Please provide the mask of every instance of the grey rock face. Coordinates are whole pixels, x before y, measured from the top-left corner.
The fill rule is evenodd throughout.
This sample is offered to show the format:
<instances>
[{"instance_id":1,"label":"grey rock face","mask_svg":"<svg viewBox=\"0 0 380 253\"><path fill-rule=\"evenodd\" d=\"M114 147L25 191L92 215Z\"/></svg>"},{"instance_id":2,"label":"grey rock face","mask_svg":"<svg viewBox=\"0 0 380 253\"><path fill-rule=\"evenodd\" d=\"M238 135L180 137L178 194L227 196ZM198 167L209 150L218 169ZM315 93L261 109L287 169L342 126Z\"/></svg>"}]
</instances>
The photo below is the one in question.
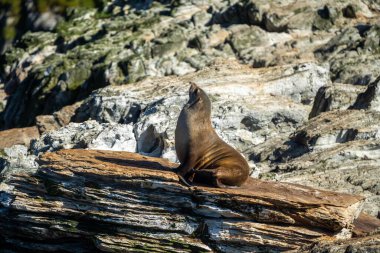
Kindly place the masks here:
<instances>
[{"instance_id":1,"label":"grey rock face","mask_svg":"<svg viewBox=\"0 0 380 253\"><path fill-rule=\"evenodd\" d=\"M333 111L322 114L317 117L312 119L294 133L293 139L298 143L308 146L309 150L312 147L320 147L326 145L328 146L337 143L342 143L354 140L376 140L380 138L379 128L378 124L380 120L380 113L360 110L348 110L344 111Z\"/></svg>"},{"instance_id":2,"label":"grey rock face","mask_svg":"<svg viewBox=\"0 0 380 253\"><path fill-rule=\"evenodd\" d=\"M320 113L334 110L338 110L342 111L354 106L355 102L357 99L359 94L365 91L366 87L362 86L347 84L334 83L334 84L327 86L321 87L316 95L312 110L308 118L312 118L320 114ZM360 106L364 104L363 102L359 102Z\"/></svg>"},{"instance_id":3,"label":"grey rock face","mask_svg":"<svg viewBox=\"0 0 380 253\"><path fill-rule=\"evenodd\" d=\"M162 156L176 162L176 156L174 150L174 131L177 119L181 109L188 99L188 81L193 80L202 87L209 95L212 101L212 122L219 135L226 141L248 156L252 146L282 135L288 135L307 120L311 105L310 104L319 88L330 83L327 70L313 63L309 63L257 70L245 67L235 63L222 61L210 69L206 69L195 74L186 75L182 78L172 78L150 79L128 86L106 88L95 92L82 104L74 118L78 121L82 121L91 118L101 122L134 123L134 131L136 138L138 152L145 155Z\"/></svg>"},{"instance_id":4,"label":"grey rock face","mask_svg":"<svg viewBox=\"0 0 380 253\"><path fill-rule=\"evenodd\" d=\"M15 173L33 173L38 169L38 164L35 162L36 156L28 154L28 147L21 145L15 145L11 147L4 149L0 157L0 174L3 180Z\"/></svg>"},{"instance_id":5,"label":"grey rock face","mask_svg":"<svg viewBox=\"0 0 380 253\"><path fill-rule=\"evenodd\" d=\"M58 22L55 29L50 32L36 32L24 34L20 41L5 53L1 65L6 90L11 96L1 117L3 128L9 128L34 124L36 115L50 114L69 104L87 97L90 92L101 87L135 82L148 77L160 77L170 75L184 75L198 71L211 64L216 58L235 59L255 67L278 66L318 60L323 64L329 64L332 82L366 85L375 80L380 73L376 66L380 65L378 36L380 27L375 23L379 16L374 3L364 0L324 1L258 1L144 1L140 3L133 1L109 1L103 11L95 10L72 10L68 12L67 20ZM41 16L39 19L49 20L54 21L52 17Z\"/></svg>"},{"instance_id":6,"label":"grey rock face","mask_svg":"<svg viewBox=\"0 0 380 253\"><path fill-rule=\"evenodd\" d=\"M376 66L380 63L376 53L379 49L378 39L379 29L378 25L371 26L361 26L345 28L327 43L314 52L318 59L329 62L331 67L332 81L343 83L348 83L360 85L367 85L375 80L380 74L380 72Z\"/></svg>"},{"instance_id":7,"label":"grey rock face","mask_svg":"<svg viewBox=\"0 0 380 253\"><path fill-rule=\"evenodd\" d=\"M136 142L134 136L132 125L122 125L114 123L102 124L95 121L87 121L83 123L71 123L68 125L55 131L44 133L41 138L31 143L31 151L37 155L43 152L52 151L56 151L62 149L82 148L108 150L114 150L134 152L136 151Z\"/></svg>"},{"instance_id":8,"label":"grey rock face","mask_svg":"<svg viewBox=\"0 0 380 253\"><path fill-rule=\"evenodd\" d=\"M375 235L350 239L350 240L334 242L327 242L327 241L319 243L315 245L307 251L314 253L341 253L374 252L378 252L380 249L379 247L380 243L380 234L375 234Z\"/></svg>"},{"instance_id":9,"label":"grey rock face","mask_svg":"<svg viewBox=\"0 0 380 253\"><path fill-rule=\"evenodd\" d=\"M380 75L374 82L370 84L364 92L358 95L357 99L351 108L356 109L367 109L373 111L380 111L380 92L379 88L380 82Z\"/></svg>"},{"instance_id":10,"label":"grey rock face","mask_svg":"<svg viewBox=\"0 0 380 253\"><path fill-rule=\"evenodd\" d=\"M257 166L262 172L261 177L283 181L305 184L313 187L351 193L359 194L367 197L364 206L364 211L374 216L380 211L380 194L379 190L380 180L378 179L380 154L379 145L379 129L380 115L377 111L365 110L343 110L339 109L321 113L307 122L293 133L290 138L281 139L273 143L264 143L260 146L254 148L253 157L260 162ZM322 101L316 99L315 104ZM346 106L343 102L340 106ZM321 105L314 105L315 108Z\"/></svg>"},{"instance_id":11,"label":"grey rock face","mask_svg":"<svg viewBox=\"0 0 380 253\"><path fill-rule=\"evenodd\" d=\"M321 149L317 148L298 157L289 160L285 163L278 164L276 169L279 173L277 180L304 184L309 186L343 192L358 194L366 196L366 201L363 210L370 214L376 216L379 211L380 203L380 183L378 179L378 162L380 158L380 148L379 141L361 140L359 141L350 141L345 143L337 144L331 147Z\"/></svg>"}]
</instances>

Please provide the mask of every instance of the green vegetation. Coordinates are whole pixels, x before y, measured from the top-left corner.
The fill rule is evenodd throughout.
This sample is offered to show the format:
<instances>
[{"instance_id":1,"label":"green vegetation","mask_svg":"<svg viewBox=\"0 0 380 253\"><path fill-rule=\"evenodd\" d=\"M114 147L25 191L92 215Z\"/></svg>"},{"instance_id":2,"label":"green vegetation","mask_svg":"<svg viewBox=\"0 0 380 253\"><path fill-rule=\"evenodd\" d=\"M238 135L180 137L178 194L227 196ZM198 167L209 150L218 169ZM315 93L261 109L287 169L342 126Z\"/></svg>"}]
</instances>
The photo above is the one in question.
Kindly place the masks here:
<instances>
[{"instance_id":1,"label":"green vegetation","mask_svg":"<svg viewBox=\"0 0 380 253\"><path fill-rule=\"evenodd\" d=\"M0 0L0 14L3 14L6 18L4 22L0 22L0 41L11 41L17 37L18 33L18 27L25 27L21 22L25 21L21 18L26 15L23 12L23 7L24 1L18 0ZM35 8L36 12L43 13L49 11L60 15L64 15L69 9L76 8L82 8L86 9L93 8L101 8L105 5L103 0L34 0Z\"/></svg>"},{"instance_id":2,"label":"green vegetation","mask_svg":"<svg viewBox=\"0 0 380 253\"><path fill-rule=\"evenodd\" d=\"M51 1L43 0L35 0L38 12L42 13L47 11L52 10L55 8L62 12L67 8L72 7L73 7L94 8L96 4L94 0L49 0Z\"/></svg>"}]
</instances>

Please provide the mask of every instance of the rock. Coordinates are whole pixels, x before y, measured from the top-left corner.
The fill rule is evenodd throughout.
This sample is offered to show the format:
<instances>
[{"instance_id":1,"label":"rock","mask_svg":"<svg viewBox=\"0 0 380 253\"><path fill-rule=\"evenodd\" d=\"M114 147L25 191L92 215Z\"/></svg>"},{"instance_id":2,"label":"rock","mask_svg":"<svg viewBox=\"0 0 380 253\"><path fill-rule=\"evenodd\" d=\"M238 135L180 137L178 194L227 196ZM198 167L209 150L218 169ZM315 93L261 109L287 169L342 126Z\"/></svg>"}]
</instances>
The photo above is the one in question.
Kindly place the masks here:
<instances>
[{"instance_id":1,"label":"rock","mask_svg":"<svg viewBox=\"0 0 380 253\"><path fill-rule=\"evenodd\" d=\"M33 126L34 127L19 128L15 128L7 130L0 131L0 149L2 149L13 146L14 145L22 145L29 146L32 139L36 139L40 137L37 127Z\"/></svg>"},{"instance_id":2,"label":"rock","mask_svg":"<svg viewBox=\"0 0 380 253\"><path fill-rule=\"evenodd\" d=\"M316 253L343 253L366 252L378 252L380 249L380 234L359 238L354 238L349 240L345 240L334 242L322 242L317 244L310 249L309 248L309 252Z\"/></svg>"},{"instance_id":3,"label":"rock","mask_svg":"<svg viewBox=\"0 0 380 253\"><path fill-rule=\"evenodd\" d=\"M274 142L264 143L260 146L252 148L251 158L261 163L256 166L260 169L259 176L264 178L304 184L312 187L350 193L361 194L367 197L364 208L367 213L376 216L379 210L380 202L379 181L377 180L379 155L379 130L378 125L380 120L378 112L359 110L345 110L325 112L311 119L295 131L289 139L284 138Z\"/></svg>"},{"instance_id":4,"label":"rock","mask_svg":"<svg viewBox=\"0 0 380 253\"><path fill-rule=\"evenodd\" d=\"M55 131L44 133L41 138L32 142L31 147L32 152L37 155L41 153L54 151L62 149L75 148L87 148L91 149L114 150L129 151L134 152L136 149L136 141L134 135L132 125L124 125L113 123L105 123L101 124L93 120L91 121L87 121L83 123L72 123Z\"/></svg>"},{"instance_id":5,"label":"rock","mask_svg":"<svg viewBox=\"0 0 380 253\"><path fill-rule=\"evenodd\" d=\"M6 105L7 95L4 90L4 84L1 83L1 78L0 81L0 114L3 111Z\"/></svg>"},{"instance_id":6,"label":"rock","mask_svg":"<svg viewBox=\"0 0 380 253\"><path fill-rule=\"evenodd\" d=\"M379 154L380 144L378 140L374 141L370 140L359 140L357 141L350 141L345 143L337 144L331 147L322 149L315 149L310 152L305 152L303 155L296 158L290 159L283 163L275 163L272 165L279 174L274 176L277 180L294 183L300 183L316 188L362 195L367 197L363 209L366 213L376 216L379 211L380 203L380 186L377 174L379 173L378 168Z\"/></svg>"},{"instance_id":7,"label":"rock","mask_svg":"<svg viewBox=\"0 0 380 253\"><path fill-rule=\"evenodd\" d=\"M38 128L40 134L51 131L56 130L61 127L67 125L72 121L72 117L74 116L76 111L80 106L82 102L77 102L75 104L63 107L62 109L56 112L51 115L41 115L36 117L36 124Z\"/></svg>"},{"instance_id":8,"label":"rock","mask_svg":"<svg viewBox=\"0 0 380 253\"><path fill-rule=\"evenodd\" d=\"M35 18L33 25L33 30L48 31L52 31L56 26L58 22L62 17L51 12L43 12L45 13L41 13L38 17Z\"/></svg>"},{"instance_id":9,"label":"rock","mask_svg":"<svg viewBox=\"0 0 380 253\"><path fill-rule=\"evenodd\" d=\"M345 29L334 37L327 43L315 51L316 57L323 61L329 61L331 68L332 81L336 82L360 85L367 85L375 80L380 74L376 67L380 62L378 57L373 54L373 51L379 51L378 39L379 27L376 25L373 26L363 27L360 26L347 28Z\"/></svg>"},{"instance_id":10,"label":"rock","mask_svg":"<svg viewBox=\"0 0 380 253\"><path fill-rule=\"evenodd\" d=\"M36 125L38 129L39 133L44 134L42 133L48 132L52 132L50 131L57 130L60 126L60 125L55 119L53 115L41 115L36 117Z\"/></svg>"},{"instance_id":11,"label":"rock","mask_svg":"<svg viewBox=\"0 0 380 253\"><path fill-rule=\"evenodd\" d=\"M374 217L362 212L359 216L354 222L353 236L357 237L361 237L366 236L380 232L380 219Z\"/></svg>"},{"instance_id":12,"label":"rock","mask_svg":"<svg viewBox=\"0 0 380 253\"><path fill-rule=\"evenodd\" d=\"M251 167L254 167L252 177L303 184L322 190L332 190L366 197L362 208L371 216L379 216L379 115L378 88L379 70L379 6L372 1L108 1L103 12L91 10L68 9L66 20L61 20L52 32L27 32L0 59L0 82L3 83L7 98L6 108L0 108L2 129L36 124L43 135L33 143L30 152L48 158L45 152L64 148L127 150L152 157L163 157L175 162L174 127L181 107L188 99L188 81L196 82L209 94L213 104L212 124L221 137L248 158ZM133 199L138 206L148 198L131 192L142 185L156 186L163 181L156 175L155 181L143 181L126 186L124 181L113 188L129 191L110 200L98 197L112 194L108 192L102 192L85 178L94 176L94 171L77 171L79 164L93 168L82 161L88 161L85 154L71 162L64 178L43 171L29 177L16 175L21 171L35 172L34 157L25 150L14 152L15 162L4 155L3 164L9 167L2 185L8 191L7 187L21 187L23 192L17 192L16 206L35 211L35 206L17 205L18 200L47 208L44 214L10 212L10 218L4 214L6 225L1 230L12 234L8 224L24 224L25 221L43 221L45 225L1 238L0 244L21 245L26 241L28 246L20 246L19 251L125 251L134 247L133 250L236 252L238 246L240 251L279 251L297 249L318 242L322 236L350 237L350 225L338 234L326 228L310 229L316 224L299 224L281 209L274 215L282 222L270 224L262 220L238 220L246 216L246 207L235 203L236 209L230 211L230 202L211 197L220 196L218 192L209 193L205 199L198 192L182 196L181 210L191 206L187 216L173 216L174 211L159 220L157 216L142 216L150 222L144 223L147 227L136 229L143 219L128 209L110 215L111 222L126 222L123 215L132 215L133 222L126 227L117 225L109 232L107 224L101 224L101 232L76 216L68 222L62 221L60 210L48 201L60 201L48 194L47 200L30 202L34 193L46 186L40 183L43 178L68 184L59 186L63 197L80 195L81 201L95 197L92 202L84 202L83 209L106 202L109 209ZM365 247L367 241L341 242L346 246L339 249L356 250L356 244ZM54 231L48 235L48 243L29 241L30 235L46 236L45 231ZM171 175L170 188L182 193L184 188L178 188L176 175ZM1 205L10 205L11 197L4 191L0 193ZM97 182L125 180L125 175L117 174L113 179L97 177ZM6 141L23 137L17 129L12 132L12 138L1 138ZM159 218L169 208L155 205ZM356 226L370 223L370 218L356 220ZM64 107L89 97L79 107ZM160 227L163 223L171 231L163 234ZM102 207L90 219L104 215ZM160 187L151 192L164 191L173 200L174 197ZM331 243L325 247L327 252L337 247ZM72 232L71 220L79 223ZM153 158L144 158L137 167ZM86 219L88 214L74 213ZM294 244L286 244L291 235ZM159 199L157 202L168 203L170 201ZM330 226L330 221L318 223ZM250 66L236 63L236 59ZM28 185L18 184L23 179Z\"/></svg>"},{"instance_id":13,"label":"rock","mask_svg":"<svg viewBox=\"0 0 380 253\"><path fill-rule=\"evenodd\" d=\"M253 26L252 27L247 25L237 25L229 29L233 32L232 33L231 44L235 51L236 51L241 55L243 54L244 50L248 49L251 47L255 47L263 45L268 43L268 39L266 33L261 29L257 27Z\"/></svg>"},{"instance_id":14,"label":"rock","mask_svg":"<svg viewBox=\"0 0 380 253\"><path fill-rule=\"evenodd\" d=\"M313 107L309 116L309 118L313 118L323 112L331 111L336 110L345 110L353 106L359 94L365 90L365 87L355 85L334 83L333 85L325 86L321 87L318 91L314 101Z\"/></svg>"},{"instance_id":15,"label":"rock","mask_svg":"<svg viewBox=\"0 0 380 253\"><path fill-rule=\"evenodd\" d=\"M380 113L376 112L360 110L347 110L343 111L334 111L323 113L309 121L296 131L293 138L296 143L307 146L308 149L315 148L322 148L326 145L327 147L338 143L342 143L354 140L377 140L380 138L380 134L378 124L380 121Z\"/></svg>"},{"instance_id":16,"label":"rock","mask_svg":"<svg viewBox=\"0 0 380 253\"><path fill-rule=\"evenodd\" d=\"M277 2L260 0L250 1L195 1L189 2L179 1L145 1L141 2L112 0L102 4L105 8L93 9L69 9L64 20L60 20L52 31L27 32L3 55L0 68L0 75L10 96L6 107L0 117L2 125L6 128L29 126L35 124L36 116L54 113L63 107L86 98L91 91L102 87L136 82L148 77L159 77L171 75L185 75L203 69L219 58L239 60L243 63L256 67L281 66L285 64L297 64L319 60L321 65L330 66L331 81L343 83L367 85L376 79L380 74L376 66L380 65L378 36L379 32L377 5L370 1L363 0L359 1L348 0L333 2L325 0L296 2L286 1ZM50 12L37 17L32 21L50 20L49 30L54 24L54 17Z\"/></svg>"},{"instance_id":17,"label":"rock","mask_svg":"<svg viewBox=\"0 0 380 253\"><path fill-rule=\"evenodd\" d=\"M241 252L294 250L325 240L334 241L352 228L352 222L360 212L362 197L346 194L339 194L286 183L267 182L251 179L241 188L222 189L199 186L187 187L179 183L177 175L171 171L176 165L163 159L147 157L127 152L84 150L62 150L55 153L44 153L39 160L40 167L36 175L15 174L8 180L1 183L0 221L2 249L38 249L45 252L79 250L83 252L133 251L138 250L149 251L153 249L164 252L189 252L200 251Z\"/></svg>"},{"instance_id":18,"label":"rock","mask_svg":"<svg viewBox=\"0 0 380 253\"><path fill-rule=\"evenodd\" d=\"M293 158L303 155L311 151L325 149L336 146L340 143L344 143L355 140L370 140L374 143L379 140L378 125L380 118L380 113L361 110L345 110L343 111L332 111L323 113L305 123L294 132L289 139L280 139L277 141L265 143L257 148L250 149L254 151L251 155L253 157L263 157L275 163L282 162L286 162Z\"/></svg>"},{"instance_id":19,"label":"rock","mask_svg":"<svg viewBox=\"0 0 380 253\"><path fill-rule=\"evenodd\" d=\"M137 142L145 145L138 144L138 152L145 155L162 156L176 162L176 156L174 152L174 131L179 112L188 99L188 82L193 81L200 85L209 95L213 103L212 120L214 126L223 139L243 152L258 144L283 135L288 135L306 121L311 108L310 104L318 89L324 85L329 84L327 70L320 66L310 63L263 69L255 69L232 62L222 61L199 72L180 77L150 78L130 86L111 87L94 92L81 106L74 117L75 121L83 121L91 118L101 122L133 123ZM234 100L234 105L228 102Z\"/></svg>"},{"instance_id":20,"label":"rock","mask_svg":"<svg viewBox=\"0 0 380 253\"><path fill-rule=\"evenodd\" d=\"M356 5L352 5L351 4L347 5L343 10L342 8L343 15L344 17L349 18L357 18L356 14L358 7Z\"/></svg>"},{"instance_id":21,"label":"rock","mask_svg":"<svg viewBox=\"0 0 380 253\"><path fill-rule=\"evenodd\" d=\"M37 171L38 165L35 160L36 160L36 156L28 154L28 147L21 145L15 145L9 148L4 148L4 149L0 157L0 175L2 180L10 178L14 174L20 173L24 173L31 174Z\"/></svg>"},{"instance_id":22,"label":"rock","mask_svg":"<svg viewBox=\"0 0 380 253\"><path fill-rule=\"evenodd\" d=\"M380 101L379 97L380 93L379 89L380 79L380 75L374 82L370 84L364 92L358 95L357 99L353 105L352 106L353 109L367 109L373 111L380 111Z\"/></svg>"},{"instance_id":23,"label":"rock","mask_svg":"<svg viewBox=\"0 0 380 253\"><path fill-rule=\"evenodd\" d=\"M327 5L322 6L324 7L317 10L317 14L314 20L312 27L313 30L329 30L334 24L339 15L337 9L327 4Z\"/></svg>"}]
</instances>

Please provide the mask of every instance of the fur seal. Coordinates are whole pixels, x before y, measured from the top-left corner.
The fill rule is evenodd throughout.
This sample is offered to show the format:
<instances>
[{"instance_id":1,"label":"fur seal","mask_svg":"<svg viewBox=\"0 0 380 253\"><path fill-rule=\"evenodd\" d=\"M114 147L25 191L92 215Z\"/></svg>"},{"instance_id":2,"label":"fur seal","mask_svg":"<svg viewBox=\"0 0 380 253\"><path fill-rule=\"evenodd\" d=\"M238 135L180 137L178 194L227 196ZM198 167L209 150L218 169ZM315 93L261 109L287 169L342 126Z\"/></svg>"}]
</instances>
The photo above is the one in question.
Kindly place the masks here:
<instances>
[{"instance_id":1,"label":"fur seal","mask_svg":"<svg viewBox=\"0 0 380 253\"><path fill-rule=\"evenodd\" d=\"M249 167L247 162L241 154L221 139L214 130L211 123L211 101L205 92L194 83L190 83L189 96L189 100L184 106L179 116L176 127L175 134L175 147L178 158L181 164L176 170L176 172L184 183L189 185L189 182L197 182L222 188L240 186L245 182L249 175Z\"/></svg>"}]
</instances>

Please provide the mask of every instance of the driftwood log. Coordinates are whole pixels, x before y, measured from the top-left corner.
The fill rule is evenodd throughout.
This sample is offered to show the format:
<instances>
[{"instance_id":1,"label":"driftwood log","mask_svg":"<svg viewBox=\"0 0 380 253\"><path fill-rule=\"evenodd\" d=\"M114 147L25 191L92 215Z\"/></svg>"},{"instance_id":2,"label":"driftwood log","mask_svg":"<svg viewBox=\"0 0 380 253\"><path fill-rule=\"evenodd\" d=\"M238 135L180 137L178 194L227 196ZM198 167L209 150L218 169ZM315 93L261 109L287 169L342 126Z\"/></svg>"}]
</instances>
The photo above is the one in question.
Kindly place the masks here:
<instances>
[{"instance_id":1,"label":"driftwood log","mask_svg":"<svg viewBox=\"0 0 380 253\"><path fill-rule=\"evenodd\" d=\"M52 251L75 252L204 252L214 251L227 252L289 251L309 246L320 241L332 241L352 230L354 219L359 215L363 197L314 189L294 184L262 181L251 179L241 188L223 189L200 186L188 187L180 183L176 174L170 171L178 165L162 159L142 156L134 153L91 150L62 150L54 153L45 153L39 160L40 167L35 175L14 174L9 180L0 184L0 231L1 245L3 249L12 249L12 252L48 252Z\"/></svg>"}]
</instances>

